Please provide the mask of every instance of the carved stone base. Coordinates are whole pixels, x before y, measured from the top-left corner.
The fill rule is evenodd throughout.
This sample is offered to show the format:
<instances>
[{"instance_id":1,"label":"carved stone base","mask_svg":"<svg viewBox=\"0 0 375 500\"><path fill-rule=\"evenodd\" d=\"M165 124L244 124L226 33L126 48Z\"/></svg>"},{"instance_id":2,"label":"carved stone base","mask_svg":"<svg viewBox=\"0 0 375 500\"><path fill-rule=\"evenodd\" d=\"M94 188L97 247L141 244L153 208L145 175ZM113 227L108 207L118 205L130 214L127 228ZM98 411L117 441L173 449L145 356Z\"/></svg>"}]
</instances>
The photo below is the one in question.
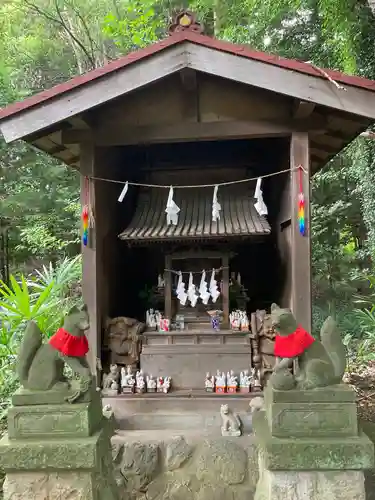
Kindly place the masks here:
<instances>
[{"instance_id":1,"label":"carved stone base","mask_svg":"<svg viewBox=\"0 0 375 500\"><path fill-rule=\"evenodd\" d=\"M336 437L331 438L323 437L295 438L291 437L280 438L271 435L266 418L266 411L260 411L253 414L253 424L256 440L262 450L265 466L270 470L361 470L372 469L374 462L374 446L367 436L362 431L357 436L344 438Z\"/></svg>"},{"instance_id":2,"label":"carved stone base","mask_svg":"<svg viewBox=\"0 0 375 500\"><path fill-rule=\"evenodd\" d=\"M126 386L122 387L122 393L126 394L130 394L134 393L134 387L130 386Z\"/></svg>"},{"instance_id":3,"label":"carved stone base","mask_svg":"<svg viewBox=\"0 0 375 500\"><path fill-rule=\"evenodd\" d=\"M90 403L47 405L21 406L11 407L8 412L8 435L11 440L15 439L40 438L87 437L93 434L99 427L102 421L102 408L100 396L98 394Z\"/></svg>"},{"instance_id":4,"label":"carved stone base","mask_svg":"<svg viewBox=\"0 0 375 500\"><path fill-rule=\"evenodd\" d=\"M119 500L117 488L114 477L110 440L109 423L104 426L92 436L84 438L31 439L22 439L12 440L7 434L0 442L0 466L8 473L4 488L4 500L22 500L28 498L38 500L53 500L57 498L71 498L75 500L103 500ZM72 487L79 484L76 489Z\"/></svg>"},{"instance_id":5,"label":"carved stone base","mask_svg":"<svg viewBox=\"0 0 375 500\"><path fill-rule=\"evenodd\" d=\"M102 395L105 397L114 397L118 395L119 391L114 389L103 389L102 391Z\"/></svg>"},{"instance_id":6,"label":"carved stone base","mask_svg":"<svg viewBox=\"0 0 375 500\"><path fill-rule=\"evenodd\" d=\"M113 434L113 414L104 416L100 394L93 385L92 392L85 397L92 399L86 403L64 404L55 404L57 397L52 391L45 391L46 395L51 397L54 404L39 404L44 398L42 394L37 394L33 404L12 406L8 414L8 433L0 441L0 468L5 470L7 476L4 486L4 500L55 500L59 498L69 498L73 500L120 500L113 472L113 464L110 438ZM18 403L30 400L32 391L18 391L13 399Z\"/></svg>"},{"instance_id":7,"label":"carved stone base","mask_svg":"<svg viewBox=\"0 0 375 500\"><path fill-rule=\"evenodd\" d=\"M365 500L364 477L363 470L374 468L374 446L368 437L358 429L354 389L343 384L309 391L275 391L269 384L265 390L264 411L253 412L253 426L259 450L260 478L257 487L255 500L290 500L294 499L321 500L328 498L338 500L347 500L352 499Z\"/></svg>"},{"instance_id":8,"label":"carved stone base","mask_svg":"<svg viewBox=\"0 0 375 500\"><path fill-rule=\"evenodd\" d=\"M21 388L14 393L12 397L12 402L13 406L18 406L60 404L65 404L67 398L73 395L79 388L79 381L73 380L70 384L70 388L67 389L65 386L61 385L47 391L38 391ZM81 396L78 402L80 403L89 402L95 395L96 389L93 383L92 389Z\"/></svg>"},{"instance_id":9,"label":"carved stone base","mask_svg":"<svg viewBox=\"0 0 375 500\"><path fill-rule=\"evenodd\" d=\"M311 436L321 437L358 436L358 431L356 397L355 392L348 386L344 384L307 391L292 390L288 391L281 391L275 390L268 384L265 390L264 397L268 424L272 435L280 437L307 437Z\"/></svg>"},{"instance_id":10,"label":"carved stone base","mask_svg":"<svg viewBox=\"0 0 375 500\"><path fill-rule=\"evenodd\" d=\"M226 430L223 428L221 428L221 432L222 436L227 437L237 437L241 436L241 430L233 431L235 430Z\"/></svg>"},{"instance_id":11,"label":"carved stone base","mask_svg":"<svg viewBox=\"0 0 375 500\"><path fill-rule=\"evenodd\" d=\"M362 471L292 471L272 471L265 468L262 458L259 459L259 471L260 477L258 483L254 500L325 500L329 499L340 500L366 500L365 492L364 475Z\"/></svg>"}]
</instances>

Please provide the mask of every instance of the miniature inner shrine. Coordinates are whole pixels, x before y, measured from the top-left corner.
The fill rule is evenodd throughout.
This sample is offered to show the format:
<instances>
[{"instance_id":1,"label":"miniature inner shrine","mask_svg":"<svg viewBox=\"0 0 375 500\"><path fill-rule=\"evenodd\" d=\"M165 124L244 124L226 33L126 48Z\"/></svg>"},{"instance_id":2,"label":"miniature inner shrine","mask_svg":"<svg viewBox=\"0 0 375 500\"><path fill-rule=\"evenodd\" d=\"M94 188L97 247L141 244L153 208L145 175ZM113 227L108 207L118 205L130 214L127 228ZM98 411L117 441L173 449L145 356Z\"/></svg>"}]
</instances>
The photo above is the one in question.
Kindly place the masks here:
<instances>
[{"instance_id":1,"label":"miniature inner shrine","mask_svg":"<svg viewBox=\"0 0 375 500\"><path fill-rule=\"evenodd\" d=\"M175 144L150 147L143 164L136 147L124 153L128 157L132 154L140 172L135 186L127 185L125 197L119 187L118 226L122 227L116 246L123 257L124 269L118 266L116 279L121 286L113 297L115 307L105 333L106 366L112 366L113 372L105 385L108 394L111 377L118 379L111 394L117 394L122 383L124 392L139 392L200 391L228 393L259 391L273 364L273 332L266 313L272 302L281 300L287 280L278 246L281 230L288 231L288 223L281 229L278 223L278 193L288 179L281 172L283 163L276 158L285 155L287 141L261 139L253 141L233 141ZM169 221L168 204L177 208L174 222ZM214 220L215 202L219 205L219 216ZM166 178L173 187L164 188ZM262 174L270 177L262 181Z\"/></svg>"}]
</instances>

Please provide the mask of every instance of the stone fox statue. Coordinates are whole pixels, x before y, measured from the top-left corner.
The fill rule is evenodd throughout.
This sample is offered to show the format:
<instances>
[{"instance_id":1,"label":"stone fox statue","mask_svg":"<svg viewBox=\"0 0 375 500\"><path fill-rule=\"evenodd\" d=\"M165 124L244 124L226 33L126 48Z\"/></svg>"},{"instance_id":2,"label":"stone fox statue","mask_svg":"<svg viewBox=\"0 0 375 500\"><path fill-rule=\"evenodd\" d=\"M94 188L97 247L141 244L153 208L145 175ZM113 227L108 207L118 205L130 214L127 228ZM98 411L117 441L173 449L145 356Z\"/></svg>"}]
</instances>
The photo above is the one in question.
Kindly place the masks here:
<instances>
[{"instance_id":1,"label":"stone fox statue","mask_svg":"<svg viewBox=\"0 0 375 500\"><path fill-rule=\"evenodd\" d=\"M64 321L63 327L58 330L50 339L48 343L43 343L43 335L36 323L32 321L27 326L18 356L17 370L20 381L25 389L40 391L47 391L51 389L70 390L70 385L63 373L65 364L69 366L73 372L79 375L80 379L79 389L65 399L72 403L89 390L92 382L92 377L86 356L89 349L87 339L84 332L89 328L89 317L85 305L82 309L74 308L70 310Z\"/></svg>"},{"instance_id":2,"label":"stone fox statue","mask_svg":"<svg viewBox=\"0 0 375 500\"><path fill-rule=\"evenodd\" d=\"M339 330L331 317L327 318L321 329L320 340L316 340L298 324L290 310L280 308L275 304L271 305L271 316L272 324L277 333L275 344L274 353L280 360L276 365L270 379L273 388L278 390L301 389L312 389L341 383L346 366L346 353ZM299 370L296 376L292 375L289 369L294 359L298 359L298 366Z\"/></svg>"}]
</instances>

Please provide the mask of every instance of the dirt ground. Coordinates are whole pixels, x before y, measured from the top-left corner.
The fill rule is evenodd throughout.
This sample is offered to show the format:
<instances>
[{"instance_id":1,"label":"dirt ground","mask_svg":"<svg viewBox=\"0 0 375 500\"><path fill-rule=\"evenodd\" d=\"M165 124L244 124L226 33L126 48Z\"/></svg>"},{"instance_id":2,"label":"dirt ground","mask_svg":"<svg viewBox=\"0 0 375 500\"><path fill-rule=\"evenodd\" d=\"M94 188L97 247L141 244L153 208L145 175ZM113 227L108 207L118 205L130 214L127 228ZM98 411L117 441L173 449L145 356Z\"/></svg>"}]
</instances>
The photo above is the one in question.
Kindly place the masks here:
<instances>
[{"instance_id":1,"label":"dirt ground","mask_svg":"<svg viewBox=\"0 0 375 500\"><path fill-rule=\"evenodd\" d=\"M354 388L357 394L358 408L358 414L364 429L374 442L375 438L375 360L367 364L366 368L362 369L353 366L351 370L345 375L344 380ZM375 470L370 472L366 472L366 500L375 500Z\"/></svg>"}]
</instances>

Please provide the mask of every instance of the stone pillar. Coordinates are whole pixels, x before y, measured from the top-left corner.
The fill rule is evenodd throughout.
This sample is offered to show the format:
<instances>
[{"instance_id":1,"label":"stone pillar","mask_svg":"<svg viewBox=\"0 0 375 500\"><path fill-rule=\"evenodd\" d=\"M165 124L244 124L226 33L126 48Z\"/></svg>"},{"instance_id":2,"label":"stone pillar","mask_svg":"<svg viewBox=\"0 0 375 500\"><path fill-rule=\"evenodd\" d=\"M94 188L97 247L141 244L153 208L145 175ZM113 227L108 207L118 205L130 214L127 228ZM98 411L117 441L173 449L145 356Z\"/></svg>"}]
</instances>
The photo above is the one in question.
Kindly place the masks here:
<instances>
[{"instance_id":1,"label":"stone pillar","mask_svg":"<svg viewBox=\"0 0 375 500\"><path fill-rule=\"evenodd\" d=\"M325 500L329 499L342 500L365 500L364 470L373 468L374 456L373 444L363 432L358 429L357 410L354 391L344 384L308 391L276 391L268 384L265 391L265 409L254 414L253 423L256 440L259 447L259 458L260 476L254 500Z\"/></svg>"},{"instance_id":2,"label":"stone pillar","mask_svg":"<svg viewBox=\"0 0 375 500\"><path fill-rule=\"evenodd\" d=\"M69 404L64 402L64 394L60 391L33 392L21 389L14 394L8 417L8 433L0 442L0 465L6 472L4 487L4 500L54 500L65 498L72 500L118 500L117 487L114 478L110 438L113 432L112 421L103 416L100 394L93 388L92 392L85 395L79 403Z\"/></svg>"}]
</instances>

